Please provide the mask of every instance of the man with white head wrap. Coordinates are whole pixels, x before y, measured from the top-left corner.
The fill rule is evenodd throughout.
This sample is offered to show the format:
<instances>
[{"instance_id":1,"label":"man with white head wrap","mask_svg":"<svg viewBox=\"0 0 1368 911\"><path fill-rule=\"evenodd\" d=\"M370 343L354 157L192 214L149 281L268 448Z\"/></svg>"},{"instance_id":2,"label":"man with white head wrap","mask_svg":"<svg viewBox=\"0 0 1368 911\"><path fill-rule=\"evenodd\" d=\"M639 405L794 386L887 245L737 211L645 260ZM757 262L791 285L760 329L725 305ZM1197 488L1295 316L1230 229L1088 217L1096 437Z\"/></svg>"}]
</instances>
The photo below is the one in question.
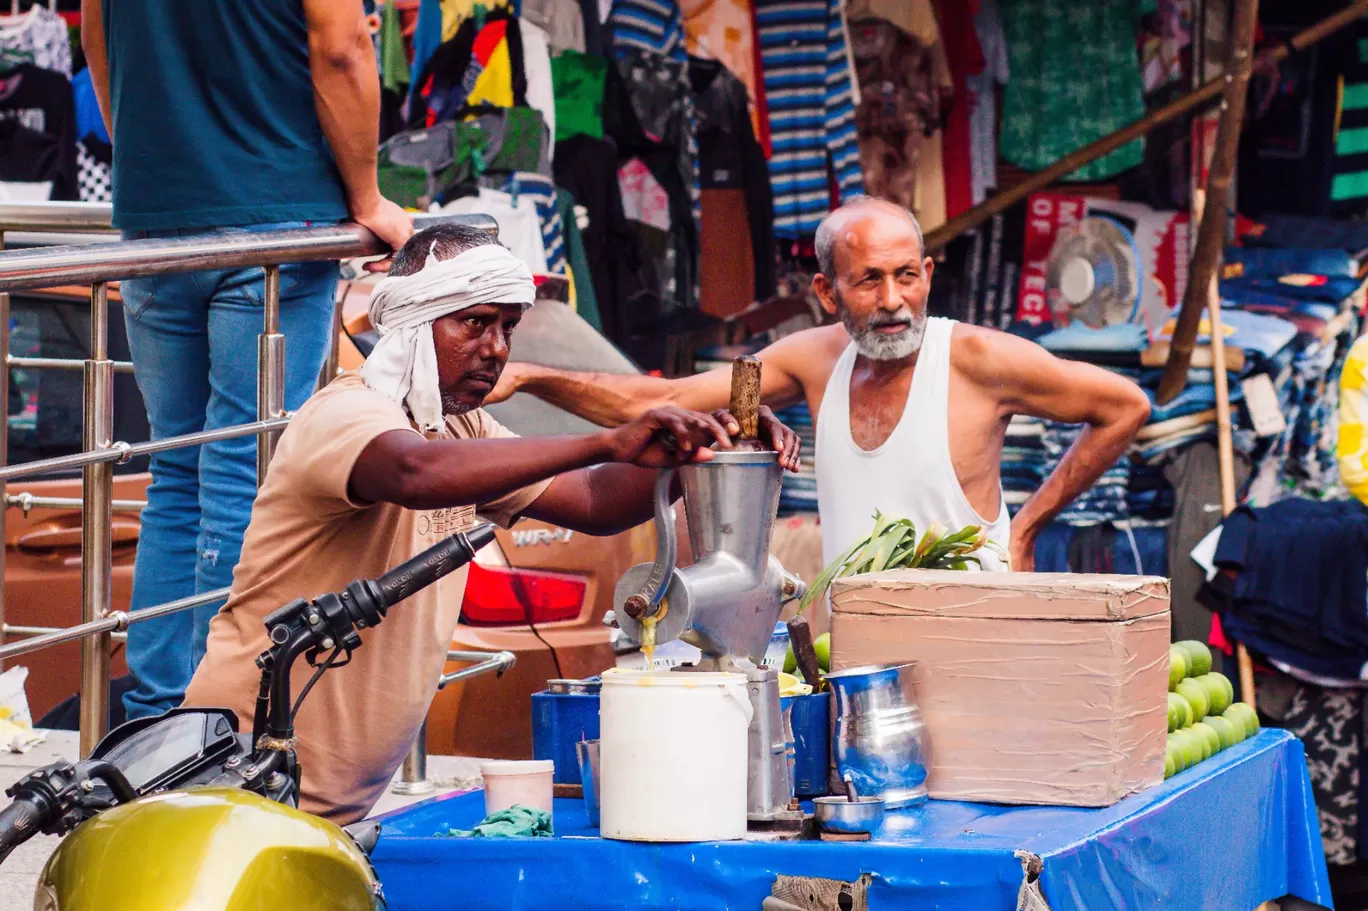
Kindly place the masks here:
<instances>
[{"instance_id":1,"label":"man with white head wrap","mask_svg":"<svg viewBox=\"0 0 1368 911\"><path fill-rule=\"evenodd\" d=\"M341 589L353 579L376 576L483 517L506 527L525 515L588 534L614 534L650 519L655 470L711 457L711 446L729 446L730 416L660 408L614 430L583 436L516 438L479 408L507 363L511 334L536 293L528 269L483 232L461 225L438 225L417 234L396 254L389 276L375 288L369 313L382 338L359 373L344 374L304 404L284 433L256 503L228 603L211 624L208 651L187 692L186 704L230 707L250 730L259 675L254 660L268 645L263 617L293 599ZM411 597L380 626L366 631L350 663L321 677L296 719L303 778L301 807L344 823L363 817L388 784L424 720L460 613L466 573L463 569ZM766 414L767 427L786 467L797 465L797 437Z\"/></svg>"}]
</instances>

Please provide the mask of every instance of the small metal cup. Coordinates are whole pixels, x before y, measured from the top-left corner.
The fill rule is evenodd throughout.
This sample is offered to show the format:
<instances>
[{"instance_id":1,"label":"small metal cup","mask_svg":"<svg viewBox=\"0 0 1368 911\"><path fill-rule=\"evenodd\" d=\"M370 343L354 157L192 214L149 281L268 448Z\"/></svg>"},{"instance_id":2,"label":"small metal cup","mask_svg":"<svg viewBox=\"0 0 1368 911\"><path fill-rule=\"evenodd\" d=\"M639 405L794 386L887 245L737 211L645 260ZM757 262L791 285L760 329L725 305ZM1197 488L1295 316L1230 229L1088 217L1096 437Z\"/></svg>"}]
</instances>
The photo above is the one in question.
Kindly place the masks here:
<instances>
[{"instance_id":1,"label":"small metal cup","mask_svg":"<svg viewBox=\"0 0 1368 911\"><path fill-rule=\"evenodd\" d=\"M600 743L597 739L576 742L576 752L579 765L584 799L590 827L599 828L599 812L600 808L599 797L599 749Z\"/></svg>"}]
</instances>

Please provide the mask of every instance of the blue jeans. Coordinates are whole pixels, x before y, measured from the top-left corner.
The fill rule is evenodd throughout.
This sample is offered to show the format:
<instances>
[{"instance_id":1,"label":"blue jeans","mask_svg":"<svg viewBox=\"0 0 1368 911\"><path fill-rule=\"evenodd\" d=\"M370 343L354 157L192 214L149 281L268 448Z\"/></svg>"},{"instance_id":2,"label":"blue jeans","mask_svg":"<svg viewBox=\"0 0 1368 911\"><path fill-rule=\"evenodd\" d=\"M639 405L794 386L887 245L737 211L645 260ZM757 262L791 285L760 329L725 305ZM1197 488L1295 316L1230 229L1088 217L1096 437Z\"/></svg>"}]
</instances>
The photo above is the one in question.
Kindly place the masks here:
<instances>
[{"instance_id":1,"label":"blue jeans","mask_svg":"<svg viewBox=\"0 0 1368 911\"><path fill-rule=\"evenodd\" d=\"M255 421L257 417L257 337L263 327L264 269L254 268L174 274L121 282L121 293L135 376L147 408L152 440ZM139 609L230 585L256 492L256 437L246 437L153 454L147 508L142 512L131 605ZM159 714L179 705L196 666L204 655L210 619L222 605L218 602L130 627L126 660L138 683L123 699L129 720ZM330 343L338 269L336 262L283 265L280 270L280 330L285 336L285 405L296 411L313 392ZM128 234L130 239L303 227L297 222L207 231L174 231Z\"/></svg>"}]
</instances>

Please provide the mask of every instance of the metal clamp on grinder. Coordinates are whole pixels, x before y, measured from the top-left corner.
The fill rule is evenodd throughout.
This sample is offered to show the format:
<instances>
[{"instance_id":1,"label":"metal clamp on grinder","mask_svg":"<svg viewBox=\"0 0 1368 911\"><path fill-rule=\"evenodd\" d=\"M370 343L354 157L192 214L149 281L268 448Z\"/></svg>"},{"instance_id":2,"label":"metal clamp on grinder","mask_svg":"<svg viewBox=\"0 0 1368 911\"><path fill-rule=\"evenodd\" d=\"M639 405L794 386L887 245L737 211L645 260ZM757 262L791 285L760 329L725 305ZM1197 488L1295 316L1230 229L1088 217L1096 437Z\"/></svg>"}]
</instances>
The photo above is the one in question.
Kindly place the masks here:
<instances>
[{"instance_id":1,"label":"metal clamp on grinder","mask_svg":"<svg viewBox=\"0 0 1368 911\"><path fill-rule=\"evenodd\" d=\"M787 737L780 703L778 671L760 664L785 603L803 595L805 583L785 570L769 550L778 507L782 472L777 455L757 441L761 364L755 357L739 357L733 364L730 411L741 427L733 450L715 452L713 460L676 469L682 486L690 543L697 562L686 568L676 567L677 545L670 493L675 471L662 472L655 489L656 560L629 568L615 588L615 610L604 619L636 643L651 645L680 639L700 649L703 658L696 664L676 667L673 672L703 671L740 673L746 676L753 713L749 731L747 810L750 829L781 833L801 825L803 815L794 803Z\"/></svg>"}]
</instances>

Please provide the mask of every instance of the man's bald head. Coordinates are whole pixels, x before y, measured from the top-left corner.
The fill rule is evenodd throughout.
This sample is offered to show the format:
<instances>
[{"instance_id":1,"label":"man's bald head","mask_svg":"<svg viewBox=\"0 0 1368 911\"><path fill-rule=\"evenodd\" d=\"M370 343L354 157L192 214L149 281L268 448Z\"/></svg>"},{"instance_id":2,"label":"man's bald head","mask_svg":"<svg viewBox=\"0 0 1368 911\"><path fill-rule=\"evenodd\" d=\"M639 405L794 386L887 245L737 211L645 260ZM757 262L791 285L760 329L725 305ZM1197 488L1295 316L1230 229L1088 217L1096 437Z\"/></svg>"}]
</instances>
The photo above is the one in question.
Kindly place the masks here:
<instances>
[{"instance_id":1,"label":"man's bald head","mask_svg":"<svg viewBox=\"0 0 1368 911\"><path fill-rule=\"evenodd\" d=\"M924 236L918 221L910 211L892 202L868 196L855 196L827 215L817 229L815 240L815 250L820 272L830 278L835 277L835 260L838 243L856 223L867 218L896 219L910 226L916 237L919 255L924 255Z\"/></svg>"}]
</instances>

